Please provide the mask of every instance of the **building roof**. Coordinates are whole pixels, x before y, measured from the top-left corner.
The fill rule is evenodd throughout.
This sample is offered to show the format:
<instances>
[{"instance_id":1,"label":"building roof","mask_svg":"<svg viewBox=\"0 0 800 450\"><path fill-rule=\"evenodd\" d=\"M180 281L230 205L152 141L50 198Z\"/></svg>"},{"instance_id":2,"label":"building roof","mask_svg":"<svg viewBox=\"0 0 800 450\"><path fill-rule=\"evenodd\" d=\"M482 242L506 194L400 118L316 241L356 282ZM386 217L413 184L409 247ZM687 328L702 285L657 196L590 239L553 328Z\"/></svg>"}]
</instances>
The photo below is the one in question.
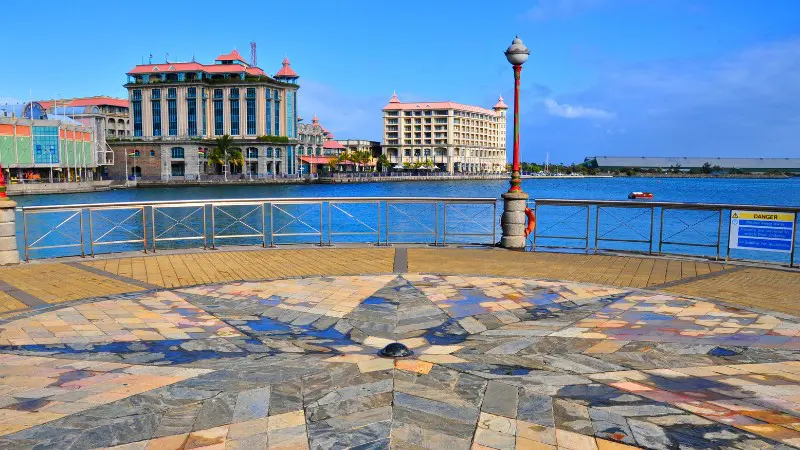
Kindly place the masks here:
<instances>
[{"instance_id":1,"label":"building roof","mask_svg":"<svg viewBox=\"0 0 800 450\"><path fill-rule=\"evenodd\" d=\"M384 111L401 110L419 110L434 109L447 110L452 109L478 113L495 116L499 114L496 111L477 106L467 105L449 101L431 102L400 102L395 92L387 105L383 109Z\"/></svg>"},{"instance_id":2,"label":"building roof","mask_svg":"<svg viewBox=\"0 0 800 450\"><path fill-rule=\"evenodd\" d=\"M215 61L219 62L228 61L237 61L242 64L202 64L194 61L188 62L168 62L156 64L145 64L137 65L126 74L130 75L179 72L231 73L239 73L244 72L251 75L266 76L265 72L256 66L252 66L246 63L237 50L233 50L228 54L219 55Z\"/></svg>"},{"instance_id":3,"label":"building roof","mask_svg":"<svg viewBox=\"0 0 800 450\"><path fill-rule=\"evenodd\" d=\"M323 148L325 149L344 150L347 148L344 146L340 143L331 139L324 141Z\"/></svg>"},{"instance_id":4,"label":"building roof","mask_svg":"<svg viewBox=\"0 0 800 450\"><path fill-rule=\"evenodd\" d=\"M67 99L63 99L42 101L38 102L45 108L48 109L57 105L58 108L65 107L105 106L111 106L129 108L129 102L127 99L123 99L105 96L93 96L95 97L90 97Z\"/></svg>"},{"instance_id":5,"label":"building roof","mask_svg":"<svg viewBox=\"0 0 800 450\"><path fill-rule=\"evenodd\" d=\"M333 157L321 156L302 156L301 155L300 160L306 163L313 164L327 164L332 158Z\"/></svg>"},{"instance_id":6,"label":"building roof","mask_svg":"<svg viewBox=\"0 0 800 450\"><path fill-rule=\"evenodd\" d=\"M666 168L679 165L683 168L701 167L706 163L723 168L754 169L800 169L800 158L731 158L709 157L629 157L595 156L585 158L585 162L596 161L599 167L659 167Z\"/></svg>"},{"instance_id":7,"label":"building roof","mask_svg":"<svg viewBox=\"0 0 800 450\"><path fill-rule=\"evenodd\" d=\"M231 53L221 55L216 58L216 61L238 61L245 62L245 61L236 49L235 49L230 52Z\"/></svg>"},{"instance_id":8,"label":"building roof","mask_svg":"<svg viewBox=\"0 0 800 450\"><path fill-rule=\"evenodd\" d=\"M298 74L290 67L291 64L288 58L284 58L282 63L282 67L279 72L274 76L276 77L295 78L299 78Z\"/></svg>"},{"instance_id":9,"label":"building roof","mask_svg":"<svg viewBox=\"0 0 800 450\"><path fill-rule=\"evenodd\" d=\"M493 109L508 109L508 107L504 102L504 100L502 96L500 96L497 103L494 105Z\"/></svg>"}]
</instances>

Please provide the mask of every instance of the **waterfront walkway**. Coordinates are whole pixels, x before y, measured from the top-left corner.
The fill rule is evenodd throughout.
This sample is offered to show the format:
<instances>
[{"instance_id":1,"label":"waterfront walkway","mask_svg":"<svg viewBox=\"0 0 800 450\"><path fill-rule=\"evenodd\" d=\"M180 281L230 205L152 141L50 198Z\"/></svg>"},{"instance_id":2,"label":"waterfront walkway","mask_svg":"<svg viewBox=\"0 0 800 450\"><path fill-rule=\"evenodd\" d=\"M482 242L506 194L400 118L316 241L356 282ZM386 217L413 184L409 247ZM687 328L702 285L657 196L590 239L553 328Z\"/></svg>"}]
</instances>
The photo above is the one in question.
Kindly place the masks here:
<instances>
[{"instance_id":1,"label":"waterfront walkway","mask_svg":"<svg viewBox=\"0 0 800 450\"><path fill-rule=\"evenodd\" d=\"M620 449L631 448L800 448L800 309L800 272L702 261L627 256L530 253L458 248L367 248L361 247L199 251L38 262L0 269L0 448L370 448ZM415 352L407 359L379 359L377 349L399 340Z\"/></svg>"}]
</instances>

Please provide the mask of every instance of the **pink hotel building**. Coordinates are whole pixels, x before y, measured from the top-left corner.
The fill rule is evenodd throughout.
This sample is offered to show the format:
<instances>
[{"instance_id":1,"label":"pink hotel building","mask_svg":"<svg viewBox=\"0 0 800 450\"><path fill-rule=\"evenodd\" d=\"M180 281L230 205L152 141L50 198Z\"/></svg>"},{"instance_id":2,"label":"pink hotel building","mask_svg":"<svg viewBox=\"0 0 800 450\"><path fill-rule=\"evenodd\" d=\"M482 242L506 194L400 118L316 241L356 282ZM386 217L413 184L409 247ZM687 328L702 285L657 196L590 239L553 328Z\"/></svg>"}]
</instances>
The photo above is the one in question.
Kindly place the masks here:
<instances>
[{"instance_id":1,"label":"pink hotel building","mask_svg":"<svg viewBox=\"0 0 800 450\"><path fill-rule=\"evenodd\" d=\"M450 102L401 102L395 93L383 110L383 151L393 165L432 161L440 170L452 173L495 173L504 172L506 167L506 133L507 107L501 96L492 109Z\"/></svg>"}]
</instances>

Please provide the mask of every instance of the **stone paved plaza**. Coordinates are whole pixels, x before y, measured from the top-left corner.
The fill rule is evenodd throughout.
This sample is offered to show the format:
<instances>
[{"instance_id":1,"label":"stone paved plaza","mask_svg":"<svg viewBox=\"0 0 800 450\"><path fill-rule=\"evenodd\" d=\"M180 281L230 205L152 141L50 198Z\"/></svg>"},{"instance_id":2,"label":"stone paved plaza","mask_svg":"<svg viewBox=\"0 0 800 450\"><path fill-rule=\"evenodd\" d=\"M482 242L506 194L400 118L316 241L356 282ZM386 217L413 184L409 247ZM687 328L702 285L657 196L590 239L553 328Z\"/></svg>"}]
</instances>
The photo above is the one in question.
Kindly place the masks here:
<instances>
[{"instance_id":1,"label":"stone paved plaza","mask_svg":"<svg viewBox=\"0 0 800 450\"><path fill-rule=\"evenodd\" d=\"M284 277L268 280L207 282L164 289L135 277L102 272L120 260L90 262L89 283L103 283L109 294L69 301L45 301L7 316L0 324L0 448L114 449L275 448L593 449L672 448L776 449L800 447L800 321L789 315L661 291L522 276L448 275L394 272L387 250L374 250L375 273ZM397 340L413 350L413 356L395 360L376 356L379 349ZM406 263L411 269L426 262L412 255ZM13 270L61 271L34 265ZM355 268L364 263L355 252L348 257ZM13 289L6 289L8 297L31 298Z\"/></svg>"}]
</instances>

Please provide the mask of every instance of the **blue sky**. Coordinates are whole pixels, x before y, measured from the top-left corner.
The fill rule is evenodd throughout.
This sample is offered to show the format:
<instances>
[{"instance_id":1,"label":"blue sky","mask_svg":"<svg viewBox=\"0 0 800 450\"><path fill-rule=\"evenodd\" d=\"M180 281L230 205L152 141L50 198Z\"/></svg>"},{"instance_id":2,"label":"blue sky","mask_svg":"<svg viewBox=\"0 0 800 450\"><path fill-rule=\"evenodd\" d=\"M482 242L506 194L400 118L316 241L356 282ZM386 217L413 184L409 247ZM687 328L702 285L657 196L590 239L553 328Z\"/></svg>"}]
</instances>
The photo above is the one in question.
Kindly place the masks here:
<instances>
[{"instance_id":1,"label":"blue sky","mask_svg":"<svg viewBox=\"0 0 800 450\"><path fill-rule=\"evenodd\" d=\"M155 63L164 59L210 61L234 48L249 56L249 41L257 41L259 66L274 74L286 55L300 76L299 111L308 120L315 112L337 138L381 138L381 110L395 89L402 101L449 100L491 107L501 93L511 105L514 78L502 52L517 33L533 51L522 75L521 132L523 160L542 161L548 151L553 162L576 162L589 155L800 156L800 4L795 0L654 0L423 1L411 0L386 4L358 0L297 2L293 5L273 2L174 1L149 3L39 0L33 17L27 2L4 4L3 34L7 39L0 48L0 103L27 99L30 88L34 98L100 95L124 96L125 72L153 53Z\"/></svg>"}]
</instances>

